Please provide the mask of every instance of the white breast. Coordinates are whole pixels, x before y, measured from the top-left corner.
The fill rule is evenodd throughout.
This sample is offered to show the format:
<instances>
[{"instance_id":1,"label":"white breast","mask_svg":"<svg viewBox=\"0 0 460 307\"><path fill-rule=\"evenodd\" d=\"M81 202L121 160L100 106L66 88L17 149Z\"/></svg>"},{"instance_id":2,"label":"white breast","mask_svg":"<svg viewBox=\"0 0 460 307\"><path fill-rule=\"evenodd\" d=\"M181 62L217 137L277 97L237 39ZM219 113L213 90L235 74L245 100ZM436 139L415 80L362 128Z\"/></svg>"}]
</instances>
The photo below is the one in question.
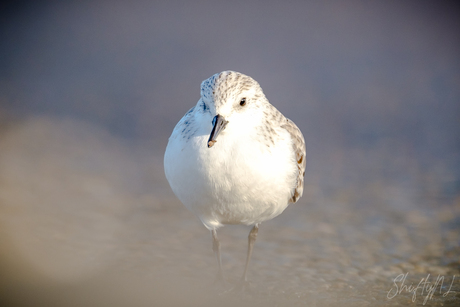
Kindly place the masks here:
<instances>
[{"instance_id":1,"label":"white breast","mask_svg":"<svg viewBox=\"0 0 460 307\"><path fill-rule=\"evenodd\" d=\"M292 149L292 141L288 132L282 128L276 128L280 137L274 146L267 147L265 143L259 141L256 134L238 130L241 126L229 124L226 130L220 134L216 144L209 149L206 145L209 134L208 127L198 127L194 136L187 140L180 135L181 127L176 127L169 141L165 156L165 174L174 192L184 205L198 216L206 227L210 229L215 229L225 224L243 224L250 225L268 220L282 213L287 206L293 188L296 184L297 171L295 158Z\"/></svg>"}]
</instances>

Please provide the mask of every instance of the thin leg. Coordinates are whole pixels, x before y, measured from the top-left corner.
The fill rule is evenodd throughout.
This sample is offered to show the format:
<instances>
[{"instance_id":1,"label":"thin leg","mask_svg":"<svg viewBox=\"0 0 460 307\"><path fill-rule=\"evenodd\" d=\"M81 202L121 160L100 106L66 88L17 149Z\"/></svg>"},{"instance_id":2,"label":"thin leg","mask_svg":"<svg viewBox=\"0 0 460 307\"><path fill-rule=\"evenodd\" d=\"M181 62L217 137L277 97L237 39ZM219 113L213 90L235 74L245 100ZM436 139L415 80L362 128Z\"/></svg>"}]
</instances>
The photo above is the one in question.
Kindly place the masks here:
<instances>
[{"instance_id":1,"label":"thin leg","mask_svg":"<svg viewBox=\"0 0 460 307\"><path fill-rule=\"evenodd\" d=\"M248 238L248 249L246 262L244 272L242 277L242 281L245 282L247 281L247 273L248 267L252 254L254 244L257 237L259 224L255 224L251 231L250 232Z\"/></svg>"},{"instance_id":2,"label":"thin leg","mask_svg":"<svg viewBox=\"0 0 460 307\"><path fill-rule=\"evenodd\" d=\"M217 237L217 233L216 230L212 230L211 232L213 241L213 250L215 255L217 259L218 265L218 269L219 269L217 277L218 280L222 280L224 279L223 276L222 266L220 250L220 243Z\"/></svg>"}]
</instances>

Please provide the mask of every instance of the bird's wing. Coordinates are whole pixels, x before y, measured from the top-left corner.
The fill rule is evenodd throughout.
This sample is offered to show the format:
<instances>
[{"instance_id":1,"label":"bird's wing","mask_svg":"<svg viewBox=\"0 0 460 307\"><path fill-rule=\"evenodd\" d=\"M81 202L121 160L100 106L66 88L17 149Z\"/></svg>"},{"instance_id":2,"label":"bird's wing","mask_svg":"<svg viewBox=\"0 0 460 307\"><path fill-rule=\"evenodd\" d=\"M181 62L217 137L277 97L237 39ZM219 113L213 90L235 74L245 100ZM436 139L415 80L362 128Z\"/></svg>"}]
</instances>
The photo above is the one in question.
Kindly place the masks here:
<instances>
[{"instance_id":1,"label":"bird's wing","mask_svg":"<svg viewBox=\"0 0 460 307\"><path fill-rule=\"evenodd\" d=\"M304 179L306 164L306 147L304 138L299 128L295 124L294 122L287 118L287 122L281 126L288 131L292 139L293 143L293 147L297 163L298 172L297 175L297 183L292 192L292 196L290 200L291 203L295 203L301 197L303 193L304 183Z\"/></svg>"}]
</instances>

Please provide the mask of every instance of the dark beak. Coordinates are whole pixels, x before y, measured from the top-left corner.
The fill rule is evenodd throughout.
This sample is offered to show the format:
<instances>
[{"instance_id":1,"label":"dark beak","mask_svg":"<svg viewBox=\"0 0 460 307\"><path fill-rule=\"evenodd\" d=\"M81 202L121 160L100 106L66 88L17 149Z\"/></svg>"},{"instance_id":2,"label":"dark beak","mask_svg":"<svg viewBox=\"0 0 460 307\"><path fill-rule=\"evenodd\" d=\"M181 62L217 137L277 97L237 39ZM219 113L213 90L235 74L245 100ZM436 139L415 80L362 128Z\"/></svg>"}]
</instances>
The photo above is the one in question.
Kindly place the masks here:
<instances>
[{"instance_id":1,"label":"dark beak","mask_svg":"<svg viewBox=\"0 0 460 307\"><path fill-rule=\"evenodd\" d=\"M220 132L224 130L228 122L229 121L226 121L224 117L218 114L214 118L212 122L213 126L209 139L207 144L208 148L212 147L216 141L217 137L218 136Z\"/></svg>"}]
</instances>

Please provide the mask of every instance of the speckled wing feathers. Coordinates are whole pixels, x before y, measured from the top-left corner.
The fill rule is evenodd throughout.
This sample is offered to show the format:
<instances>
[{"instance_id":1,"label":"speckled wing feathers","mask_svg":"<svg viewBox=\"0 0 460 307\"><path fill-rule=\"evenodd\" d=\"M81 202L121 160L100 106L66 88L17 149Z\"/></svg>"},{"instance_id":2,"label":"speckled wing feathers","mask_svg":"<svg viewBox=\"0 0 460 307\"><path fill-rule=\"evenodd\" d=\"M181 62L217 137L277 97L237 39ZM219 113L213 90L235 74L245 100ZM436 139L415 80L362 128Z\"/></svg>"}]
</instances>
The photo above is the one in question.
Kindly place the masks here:
<instances>
[{"instance_id":1,"label":"speckled wing feathers","mask_svg":"<svg viewBox=\"0 0 460 307\"><path fill-rule=\"evenodd\" d=\"M286 119L287 123L282 125L281 127L287 130L290 134L293 141L293 147L296 157L297 164L298 170L297 180L297 184L293 191L292 196L290 200L291 203L294 203L303 195L304 179L306 163L306 148L304 138L300 130L292 120Z\"/></svg>"}]
</instances>

